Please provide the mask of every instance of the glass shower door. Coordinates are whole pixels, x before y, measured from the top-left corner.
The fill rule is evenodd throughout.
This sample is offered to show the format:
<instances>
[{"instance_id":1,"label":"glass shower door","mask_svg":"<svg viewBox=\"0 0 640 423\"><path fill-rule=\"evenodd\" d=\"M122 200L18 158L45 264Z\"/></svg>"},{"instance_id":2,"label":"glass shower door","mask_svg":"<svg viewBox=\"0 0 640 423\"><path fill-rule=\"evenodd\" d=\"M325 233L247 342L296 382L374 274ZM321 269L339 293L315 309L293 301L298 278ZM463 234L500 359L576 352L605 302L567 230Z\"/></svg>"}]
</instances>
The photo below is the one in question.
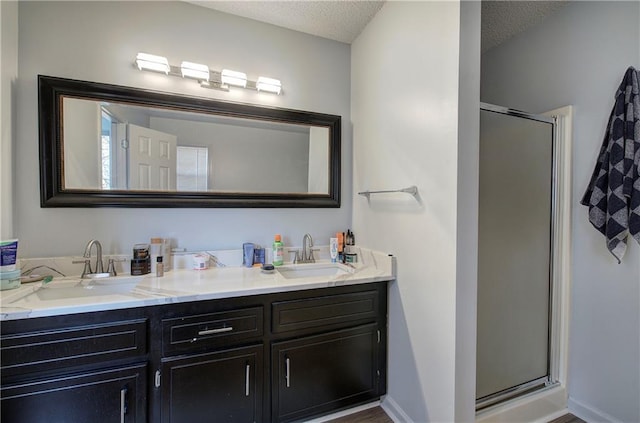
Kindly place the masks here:
<instances>
[{"instance_id":1,"label":"glass shower door","mask_svg":"<svg viewBox=\"0 0 640 423\"><path fill-rule=\"evenodd\" d=\"M549 381L549 357L552 248L554 130L552 118L530 115L490 105L482 105L480 127L479 231L478 264L477 369L476 404L479 409L542 386Z\"/></svg>"}]
</instances>

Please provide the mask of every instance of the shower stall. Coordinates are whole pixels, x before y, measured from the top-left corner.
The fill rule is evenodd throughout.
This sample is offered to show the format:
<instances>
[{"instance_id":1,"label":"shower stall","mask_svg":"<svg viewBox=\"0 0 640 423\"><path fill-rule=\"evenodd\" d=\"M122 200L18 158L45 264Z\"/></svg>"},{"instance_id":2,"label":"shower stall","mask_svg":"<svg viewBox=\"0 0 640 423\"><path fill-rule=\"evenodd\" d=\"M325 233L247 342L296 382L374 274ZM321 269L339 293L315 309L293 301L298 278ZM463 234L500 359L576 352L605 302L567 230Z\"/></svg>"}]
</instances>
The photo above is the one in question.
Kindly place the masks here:
<instances>
[{"instance_id":1,"label":"shower stall","mask_svg":"<svg viewBox=\"0 0 640 423\"><path fill-rule=\"evenodd\" d=\"M554 237L556 221L556 120L551 117L531 114L483 103L480 112L480 144L477 347L476 410L482 410L508 400L555 384L557 380L553 367L552 322L554 286Z\"/></svg>"}]
</instances>

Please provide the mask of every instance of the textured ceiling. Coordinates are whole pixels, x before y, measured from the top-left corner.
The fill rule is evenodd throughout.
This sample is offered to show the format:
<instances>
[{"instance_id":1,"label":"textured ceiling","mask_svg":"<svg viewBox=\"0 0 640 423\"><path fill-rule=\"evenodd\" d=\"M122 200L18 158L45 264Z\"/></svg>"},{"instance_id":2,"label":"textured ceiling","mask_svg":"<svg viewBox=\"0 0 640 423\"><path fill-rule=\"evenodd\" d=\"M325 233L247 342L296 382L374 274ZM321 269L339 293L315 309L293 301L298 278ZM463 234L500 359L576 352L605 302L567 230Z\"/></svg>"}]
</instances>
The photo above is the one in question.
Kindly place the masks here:
<instances>
[{"instance_id":1,"label":"textured ceiling","mask_svg":"<svg viewBox=\"0 0 640 423\"><path fill-rule=\"evenodd\" d=\"M504 42L519 33L524 31L529 28L540 23L549 15L567 4L569 1L499 1L483 0L481 8L482 17L481 28L481 43L483 52Z\"/></svg>"},{"instance_id":2,"label":"textured ceiling","mask_svg":"<svg viewBox=\"0 0 640 423\"><path fill-rule=\"evenodd\" d=\"M385 2L381 1L352 1L348 0L334 1L250 1L199 1L195 0L188 2L223 12L240 16L318 36L350 44L360 33Z\"/></svg>"},{"instance_id":3,"label":"textured ceiling","mask_svg":"<svg viewBox=\"0 0 640 423\"><path fill-rule=\"evenodd\" d=\"M346 43L352 43L355 39L383 5L385 1L341 0L236 0L186 0L187 2L235 15ZM522 0L508 1L482 0L482 48L483 52L509 39L515 35L541 22L546 17L568 3L566 0L544 1L526 1Z\"/></svg>"}]
</instances>

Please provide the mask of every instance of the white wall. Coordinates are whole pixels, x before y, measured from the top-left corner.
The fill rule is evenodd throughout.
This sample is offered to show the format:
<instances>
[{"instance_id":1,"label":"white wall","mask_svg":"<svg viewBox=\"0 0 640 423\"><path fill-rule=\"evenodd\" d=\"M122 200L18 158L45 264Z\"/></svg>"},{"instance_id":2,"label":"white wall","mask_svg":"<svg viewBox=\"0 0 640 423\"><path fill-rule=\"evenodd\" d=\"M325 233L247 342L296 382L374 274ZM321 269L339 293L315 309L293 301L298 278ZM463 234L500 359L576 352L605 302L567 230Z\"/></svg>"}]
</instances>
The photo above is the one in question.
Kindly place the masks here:
<instances>
[{"instance_id":1,"label":"white wall","mask_svg":"<svg viewBox=\"0 0 640 423\"><path fill-rule=\"evenodd\" d=\"M8 239L14 237L13 218L13 156L14 152L13 141L16 131L15 125L16 115L14 108L16 95L16 90L15 86L18 73L18 2L1 1L0 6L0 60L1 64L0 73L0 239Z\"/></svg>"},{"instance_id":2,"label":"white wall","mask_svg":"<svg viewBox=\"0 0 640 423\"><path fill-rule=\"evenodd\" d=\"M360 242L372 248L391 253L398 257L398 279L390 287L388 393L383 405L403 421L430 422L472 421L474 417L475 343L475 249L472 242L468 250L457 247L460 240L473 240L477 225L477 188L471 180L477 172L478 114L478 45L471 42L469 36L480 37L477 4L465 10L465 20L469 18L470 30L461 34L461 5L457 2L387 2L352 45L352 113L354 137L354 191L402 188L416 184L421 192L419 201L406 194L372 195L370 203L362 196L354 197L354 227ZM470 56L464 64L466 81L460 85L469 91L462 95L459 89L459 67L461 43ZM458 215L458 189L470 195L471 215ZM458 237L458 225L471 230L471 235ZM459 109L459 102L467 99L471 102L464 110ZM459 171L458 165L470 164L471 169ZM459 152L458 135L466 137ZM470 307L465 313L457 309L459 304ZM464 251L471 252L471 257L456 257ZM472 156L459 157L461 151ZM469 347L465 353L457 347Z\"/></svg>"},{"instance_id":3,"label":"white wall","mask_svg":"<svg viewBox=\"0 0 640 423\"><path fill-rule=\"evenodd\" d=\"M476 343L478 256L479 158L480 84L480 63L481 3L477 1L461 1L460 6L460 53L458 107L458 162L457 215L456 308L456 355L455 422L468 422L475 421L476 376Z\"/></svg>"},{"instance_id":4,"label":"white wall","mask_svg":"<svg viewBox=\"0 0 640 423\"><path fill-rule=\"evenodd\" d=\"M640 415L640 248L632 239L623 262L620 266L606 248L604 237L588 223L588 209L579 203L591 176L613 103L613 96L628 66L640 67L640 2L571 2L542 24L487 52L482 59L482 101L538 113L569 104L574 104L572 215L573 220L572 291L572 306L568 384L570 409L591 421L639 422Z\"/></svg>"},{"instance_id":5,"label":"white wall","mask_svg":"<svg viewBox=\"0 0 640 423\"><path fill-rule=\"evenodd\" d=\"M336 42L221 13L182 2L19 2L19 71L15 175L16 183L15 234L20 237L20 256L27 257L80 254L89 239L96 238L102 241L105 252L129 252L134 243L144 241L155 235L177 239L178 245L193 249L239 248L244 241L271 244L274 233L282 233L286 245L300 244L304 233L311 232L318 245L327 244L330 235L349 226L351 218L351 199L350 60L350 45ZM102 82L191 95L342 115L342 190L343 206L339 209L102 209L39 208L37 91L36 78L39 74ZM186 59L204 63L217 70L227 67L246 71L251 80L262 74L282 79L284 96L269 96L239 89L229 93L201 89L196 82L137 71L132 64L139 51L165 55L172 64Z\"/></svg>"}]
</instances>

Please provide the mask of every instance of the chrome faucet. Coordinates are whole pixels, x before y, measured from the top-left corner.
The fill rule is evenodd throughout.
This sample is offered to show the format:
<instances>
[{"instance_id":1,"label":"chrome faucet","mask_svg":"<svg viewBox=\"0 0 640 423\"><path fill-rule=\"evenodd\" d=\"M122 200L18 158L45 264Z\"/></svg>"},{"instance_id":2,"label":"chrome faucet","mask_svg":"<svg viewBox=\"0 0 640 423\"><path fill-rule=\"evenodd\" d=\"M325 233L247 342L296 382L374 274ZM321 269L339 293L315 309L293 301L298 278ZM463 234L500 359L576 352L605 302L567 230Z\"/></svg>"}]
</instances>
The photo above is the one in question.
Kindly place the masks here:
<instances>
[{"instance_id":1,"label":"chrome faucet","mask_svg":"<svg viewBox=\"0 0 640 423\"><path fill-rule=\"evenodd\" d=\"M307 233L304 235L302 245L302 250L289 250L289 253L295 254L293 261L294 264L309 263L315 263L315 260L313 252L316 251L320 251L317 249L313 249L313 240L311 235Z\"/></svg>"},{"instance_id":2,"label":"chrome faucet","mask_svg":"<svg viewBox=\"0 0 640 423\"><path fill-rule=\"evenodd\" d=\"M85 277L88 273L92 273L90 261L91 257L91 250L94 245L96 246L96 260L95 273L104 273L103 266L102 251L102 247L99 241L95 239L89 241L85 249L83 256L86 260L85 261L85 269L83 272L82 277Z\"/></svg>"},{"instance_id":3,"label":"chrome faucet","mask_svg":"<svg viewBox=\"0 0 640 423\"><path fill-rule=\"evenodd\" d=\"M299 262L304 263L314 263L315 259L313 255L313 240L310 234L308 233L303 236L302 251L302 256Z\"/></svg>"}]
</instances>

